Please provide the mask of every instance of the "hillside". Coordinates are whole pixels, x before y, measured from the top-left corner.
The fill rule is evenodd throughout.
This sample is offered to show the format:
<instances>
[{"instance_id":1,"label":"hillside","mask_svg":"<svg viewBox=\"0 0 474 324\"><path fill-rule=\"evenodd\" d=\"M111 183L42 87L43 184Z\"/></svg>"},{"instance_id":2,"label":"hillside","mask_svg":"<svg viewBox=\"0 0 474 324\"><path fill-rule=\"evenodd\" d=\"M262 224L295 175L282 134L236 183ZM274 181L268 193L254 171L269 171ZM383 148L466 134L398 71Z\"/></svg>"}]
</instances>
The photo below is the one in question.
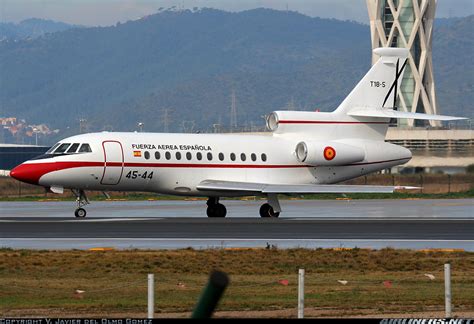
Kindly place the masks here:
<instances>
[{"instance_id":1,"label":"hillside","mask_svg":"<svg viewBox=\"0 0 474 324\"><path fill-rule=\"evenodd\" d=\"M474 100L474 36L473 32L474 18L474 14L465 18L455 20L453 24L435 29L435 37L433 43L433 55L438 104L442 113L463 116L474 117L474 108L473 104Z\"/></svg>"},{"instance_id":2,"label":"hillside","mask_svg":"<svg viewBox=\"0 0 474 324\"><path fill-rule=\"evenodd\" d=\"M48 33L52 33L61 31L80 26L75 26L60 22L49 20L33 18L24 20L19 23L0 23L0 40L10 40L33 39L44 35Z\"/></svg>"},{"instance_id":3,"label":"hillside","mask_svg":"<svg viewBox=\"0 0 474 324\"><path fill-rule=\"evenodd\" d=\"M196 129L206 130L217 122L228 126L232 88L236 91L239 124L264 124L261 116L276 109L286 109L290 102L298 109L311 110L333 110L370 66L370 32L368 26L352 22L307 17L298 13L259 9L236 13L232 13L211 9L203 9L198 11L166 11L137 20L109 27L72 29L44 36L35 40L0 43L0 115L14 115L36 122L46 122L55 128L69 129L69 133L78 132L78 118L88 118L90 130L110 129L119 130L134 130L138 121L145 122L145 131L161 131L164 127L161 121L164 110L170 109L170 131L181 131L182 120L195 121ZM439 102L443 104L443 113L473 115L468 103L473 101L472 89L473 79L465 65L456 66L450 55L454 52L458 61L472 66L472 40L464 40L461 36L469 26L469 17L436 29L434 52L438 88L445 87L439 94ZM451 104L451 93L457 93L455 105ZM452 84L454 80L463 86Z\"/></svg>"}]
</instances>

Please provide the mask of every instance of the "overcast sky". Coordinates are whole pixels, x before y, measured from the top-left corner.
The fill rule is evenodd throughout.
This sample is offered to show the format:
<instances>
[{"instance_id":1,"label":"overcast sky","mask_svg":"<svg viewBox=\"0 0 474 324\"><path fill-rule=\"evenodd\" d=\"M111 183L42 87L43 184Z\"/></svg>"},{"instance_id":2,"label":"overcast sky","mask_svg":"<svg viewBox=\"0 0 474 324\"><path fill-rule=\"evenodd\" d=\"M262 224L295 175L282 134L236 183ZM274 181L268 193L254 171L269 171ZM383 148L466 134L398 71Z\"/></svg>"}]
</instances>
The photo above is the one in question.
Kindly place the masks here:
<instances>
[{"instance_id":1,"label":"overcast sky","mask_svg":"<svg viewBox=\"0 0 474 324\"><path fill-rule=\"evenodd\" d=\"M366 0L0 0L0 22L18 22L25 19L34 17L90 26L100 25L104 26L135 19L154 13L161 7L181 6L185 8L202 7L209 7L232 11L238 11L261 7L286 10L287 6L291 10L297 11L313 17L335 18L345 20L354 20L367 23L368 18L366 6ZM437 17L457 17L470 15L474 14L474 0L438 0Z\"/></svg>"}]
</instances>

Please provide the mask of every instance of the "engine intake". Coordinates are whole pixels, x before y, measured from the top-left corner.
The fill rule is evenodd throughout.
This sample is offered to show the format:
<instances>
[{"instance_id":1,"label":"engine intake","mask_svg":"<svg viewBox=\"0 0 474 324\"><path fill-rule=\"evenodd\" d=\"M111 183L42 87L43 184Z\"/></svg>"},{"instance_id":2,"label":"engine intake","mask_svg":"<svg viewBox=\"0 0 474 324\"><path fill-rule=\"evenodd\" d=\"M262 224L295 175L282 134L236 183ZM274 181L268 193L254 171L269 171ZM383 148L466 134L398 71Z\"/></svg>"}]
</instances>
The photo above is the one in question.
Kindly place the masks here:
<instances>
[{"instance_id":1,"label":"engine intake","mask_svg":"<svg viewBox=\"0 0 474 324\"><path fill-rule=\"evenodd\" d=\"M338 142L326 142L312 141L310 142L302 142L298 143L295 149L296 157L299 162L303 162L313 166L326 165L344 165L363 161L365 158L365 153L364 149L354 146Z\"/></svg>"}]
</instances>

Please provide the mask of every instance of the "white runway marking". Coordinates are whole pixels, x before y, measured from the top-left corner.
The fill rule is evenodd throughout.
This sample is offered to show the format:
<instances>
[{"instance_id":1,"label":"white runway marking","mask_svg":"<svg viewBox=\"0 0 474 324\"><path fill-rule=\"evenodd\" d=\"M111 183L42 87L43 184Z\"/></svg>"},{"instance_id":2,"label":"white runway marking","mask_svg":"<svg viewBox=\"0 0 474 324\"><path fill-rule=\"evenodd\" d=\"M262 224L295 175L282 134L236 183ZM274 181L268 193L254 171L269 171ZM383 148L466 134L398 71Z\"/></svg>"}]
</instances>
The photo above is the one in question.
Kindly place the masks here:
<instances>
[{"instance_id":1,"label":"white runway marking","mask_svg":"<svg viewBox=\"0 0 474 324\"><path fill-rule=\"evenodd\" d=\"M82 219L60 220L53 220L55 219L47 220L26 220L28 221L22 220L0 220L0 223L53 223L74 222L111 222L134 221L138 221L157 220L161 220L165 218L113 218L95 219L91 218L89 219L85 218L87 219Z\"/></svg>"},{"instance_id":2,"label":"white runway marking","mask_svg":"<svg viewBox=\"0 0 474 324\"><path fill-rule=\"evenodd\" d=\"M345 220L350 221L354 221L361 220L365 221L369 220L374 221L378 220L385 221L399 220L404 221L459 221L474 220L472 217L458 218L441 217L423 216L408 216L394 217L390 216L382 217L384 216L363 217L359 217L353 216L355 217L319 217L291 218L280 218L281 220L300 221L343 221Z\"/></svg>"},{"instance_id":3,"label":"white runway marking","mask_svg":"<svg viewBox=\"0 0 474 324\"><path fill-rule=\"evenodd\" d=\"M126 221L137 221L156 220L161 220L164 218L107 218L103 219L80 219L64 220L60 222L107 222Z\"/></svg>"}]
</instances>

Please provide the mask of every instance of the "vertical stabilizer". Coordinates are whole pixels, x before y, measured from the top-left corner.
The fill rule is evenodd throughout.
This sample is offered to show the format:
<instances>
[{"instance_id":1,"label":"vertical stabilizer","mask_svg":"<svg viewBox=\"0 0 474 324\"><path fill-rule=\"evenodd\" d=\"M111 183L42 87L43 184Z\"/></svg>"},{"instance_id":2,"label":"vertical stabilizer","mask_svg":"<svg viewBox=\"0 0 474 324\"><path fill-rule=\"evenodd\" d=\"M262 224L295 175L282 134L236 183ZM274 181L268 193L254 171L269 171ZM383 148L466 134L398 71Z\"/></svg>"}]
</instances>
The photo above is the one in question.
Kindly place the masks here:
<instances>
[{"instance_id":1,"label":"vertical stabilizer","mask_svg":"<svg viewBox=\"0 0 474 324\"><path fill-rule=\"evenodd\" d=\"M394 109L396 106L396 99L403 76L404 71L408 61L408 50L404 48L377 48L373 52L380 57L379 59L340 105L337 109L335 113L344 113L346 114L355 108L359 109L368 108L382 108Z\"/></svg>"}]
</instances>

